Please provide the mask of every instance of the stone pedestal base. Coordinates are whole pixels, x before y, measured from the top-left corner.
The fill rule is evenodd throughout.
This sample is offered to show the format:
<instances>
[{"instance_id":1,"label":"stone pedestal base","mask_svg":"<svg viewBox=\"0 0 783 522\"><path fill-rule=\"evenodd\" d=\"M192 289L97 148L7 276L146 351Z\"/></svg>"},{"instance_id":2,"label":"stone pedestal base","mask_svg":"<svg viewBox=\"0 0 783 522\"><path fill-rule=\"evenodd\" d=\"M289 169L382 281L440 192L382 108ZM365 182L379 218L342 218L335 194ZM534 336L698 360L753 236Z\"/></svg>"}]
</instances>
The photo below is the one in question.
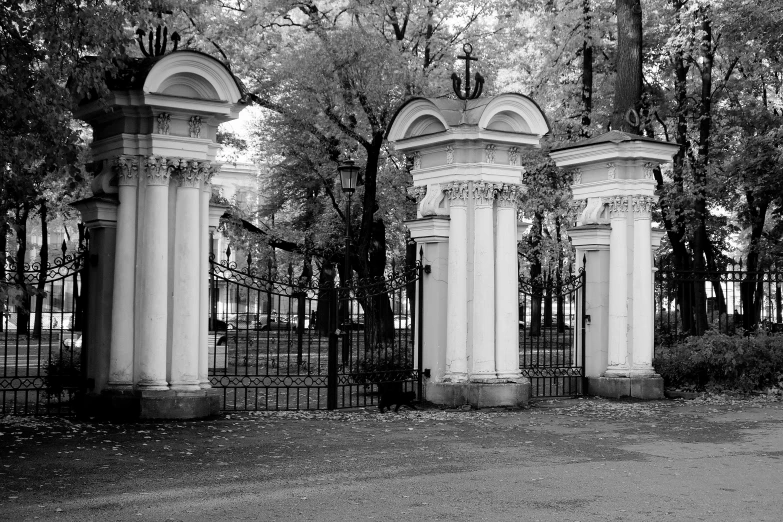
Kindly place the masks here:
<instances>
[{"instance_id":1,"label":"stone pedestal base","mask_svg":"<svg viewBox=\"0 0 783 522\"><path fill-rule=\"evenodd\" d=\"M653 376L611 377L587 377L587 394L593 396L597 396L609 398L618 398L627 397L647 400L660 399L664 399L664 389L663 380L658 374Z\"/></svg>"},{"instance_id":2,"label":"stone pedestal base","mask_svg":"<svg viewBox=\"0 0 783 522\"><path fill-rule=\"evenodd\" d=\"M218 391L209 389L190 391L129 391L107 390L99 394L89 394L81 398L77 407L77 416L82 419L94 418L103 420L124 421L134 421L144 419L195 419L209 417L220 413L220 396Z\"/></svg>"},{"instance_id":3,"label":"stone pedestal base","mask_svg":"<svg viewBox=\"0 0 783 522\"><path fill-rule=\"evenodd\" d=\"M518 382L507 383L449 382L430 382L426 384L425 396L426 400L437 405L449 407L458 407L468 404L475 408L506 407L519 407L525 405L529 402L531 394L531 385L529 380L524 379Z\"/></svg>"}]
</instances>

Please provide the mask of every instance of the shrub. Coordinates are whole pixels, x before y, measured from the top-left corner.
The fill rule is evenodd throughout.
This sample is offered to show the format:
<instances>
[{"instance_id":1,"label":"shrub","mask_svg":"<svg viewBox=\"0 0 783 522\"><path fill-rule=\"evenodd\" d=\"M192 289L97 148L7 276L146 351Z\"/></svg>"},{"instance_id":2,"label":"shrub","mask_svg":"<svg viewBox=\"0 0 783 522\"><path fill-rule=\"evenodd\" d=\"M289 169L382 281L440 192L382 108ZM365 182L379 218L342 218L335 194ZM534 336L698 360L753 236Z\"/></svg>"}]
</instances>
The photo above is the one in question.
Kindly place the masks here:
<instances>
[{"instance_id":1,"label":"shrub","mask_svg":"<svg viewBox=\"0 0 783 522\"><path fill-rule=\"evenodd\" d=\"M413 371L413 361L410 353L399 353L399 351L406 351L404 347L396 346L396 353L390 348L379 345L365 351L364 358L359 361L352 373L352 380L359 384L370 384L382 382L399 381L411 378Z\"/></svg>"},{"instance_id":2,"label":"shrub","mask_svg":"<svg viewBox=\"0 0 783 522\"><path fill-rule=\"evenodd\" d=\"M731 336L710 330L702 336L693 336L671 346L661 346L657 349L654 364L656 370L664 379L667 385L676 387L685 386L701 390L718 388L734 390L746 393L778 385L783 381L783 336L768 335L763 332L747 336Z\"/></svg>"},{"instance_id":3,"label":"shrub","mask_svg":"<svg viewBox=\"0 0 783 522\"><path fill-rule=\"evenodd\" d=\"M77 347L69 347L63 346L59 353L52 356L44 370L44 379L47 393L52 397L61 397L64 393L72 391L78 388L82 379L81 370L81 349Z\"/></svg>"}]
</instances>

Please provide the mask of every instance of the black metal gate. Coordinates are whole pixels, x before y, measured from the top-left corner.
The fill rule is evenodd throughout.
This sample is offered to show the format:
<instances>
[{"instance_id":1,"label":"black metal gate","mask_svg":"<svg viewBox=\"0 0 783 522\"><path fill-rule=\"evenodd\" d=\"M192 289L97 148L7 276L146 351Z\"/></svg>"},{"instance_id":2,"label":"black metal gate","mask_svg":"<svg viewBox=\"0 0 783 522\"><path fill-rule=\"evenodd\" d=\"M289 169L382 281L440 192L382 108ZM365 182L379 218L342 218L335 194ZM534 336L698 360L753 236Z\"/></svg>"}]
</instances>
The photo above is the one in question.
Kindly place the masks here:
<instances>
[{"instance_id":1,"label":"black metal gate","mask_svg":"<svg viewBox=\"0 0 783 522\"><path fill-rule=\"evenodd\" d=\"M43 268L38 262L18 266L14 259L6 258L1 276L5 286L0 305L0 415L73 414L73 397L84 385L83 373L81 335L84 326L83 285L86 275L86 249L82 246L77 253L67 254L64 242L61 256Z\"/></svg>"},{"instance_id":2,"label":"black metal gate","mask_svg":"<svg viewBox=\"0 0 783 522\"><path fill-rule=\"evenodd\" d=\"M348 408L378 404L378 386L390 382L399 383L404 391L415 391L421 397L421 377L414 360L417 329L413 312L413 297L421 301L421 267L400 271L391 270L384 278L354 282L346 287L331 283L335 278L334 273L325 273L311 279L294 277L290 264L285 276L279 277L270 263L262 270L253 269L251 259L242 269L230 259L228 250L226 261L219 262L210 256L210 303L209 374L212 387L222 391L222 410L279 410Z\"/></svg>"},{"instance_id":3,"label":"black metal gate","mask_svg":"<svg viewBox=\"0 0 783 522\"><path fill-rule=\"evenodd\" d=\"M520 367L522 374L531 380L533 397L550 397L582 395L585 391L585 326L584 322L586 273L583 267L578 274L563 278L551 277L537 279L519 278L520 327Z\"/></svg>"}]
</instances>

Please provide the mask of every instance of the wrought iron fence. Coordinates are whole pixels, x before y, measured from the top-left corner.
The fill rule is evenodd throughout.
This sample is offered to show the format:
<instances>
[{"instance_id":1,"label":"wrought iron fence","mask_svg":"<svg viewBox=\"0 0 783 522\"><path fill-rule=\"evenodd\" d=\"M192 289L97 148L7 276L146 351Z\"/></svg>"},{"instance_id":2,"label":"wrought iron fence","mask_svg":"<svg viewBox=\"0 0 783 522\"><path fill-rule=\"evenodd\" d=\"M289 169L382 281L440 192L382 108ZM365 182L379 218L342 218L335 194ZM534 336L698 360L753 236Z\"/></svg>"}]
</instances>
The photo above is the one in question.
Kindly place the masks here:
<instances>
[{"instance_id":1,"label":"wrought iron fence","mask_svg":"<svg viewBox=\"0 0 783 522\"><path fill-rule=\"evenodd\" d=\"M377 404L379 384L399 381L403 390L420 392L420 376L414 359L417 330L412 312L414 293L420 300L420 268L389 272L385 278L356 281L345 287L335 283L335 274L327 271L312 278L295 277L291 266L284 277L278 277L270 263L264 269L240 268L232 261L219 262L211 255L209 369L211 386L222 391L223 410L275 410L344 408Z\"/></svg>"},{"instance_id":2,"label":"wrought iron fence","mask_svg":"<svg viewBox=\"0 0 783 522\"><path fill-rule=\"evenodd\" d=\"M6 258L1 279L6 283L7 293L0 303L0 414L71 414L74 396L83 385L81 334L84 324L83 288L86 248L69 254L63 242L62 255L44 267L37 263L18 265L14 259Z\"/></svg>"},{"instance_id":3,"label":"wrought iron fence","mask_svg":"<svg viewBox=\"0 0 783 522\"><path fill-rule=\"evenodd\" d=\"M724 270L708 271L661 269L655 273L655 346L672 345L690 335L699 335L708 329L731 335L763 331L770 333L783 333L783 301L780 296L783 283L783 272L776 268L762 271L744 271L741 263L729 263Z\"/></svg>"},{"instance_id":4,"label":"wrought iron fence","mask_svg":"<svg viewBox=\"0 0 783 522\"><path fill-rule=\"evenodd\" d=\"M559 280L555 277L537 279L519 278L520 326L520 369L523 375L531 379L533 397L578 395L584 393L585 359L584 315L585 299L584 290L585 268L581 268L578 273Z\"/></svg>"}]
</instances>

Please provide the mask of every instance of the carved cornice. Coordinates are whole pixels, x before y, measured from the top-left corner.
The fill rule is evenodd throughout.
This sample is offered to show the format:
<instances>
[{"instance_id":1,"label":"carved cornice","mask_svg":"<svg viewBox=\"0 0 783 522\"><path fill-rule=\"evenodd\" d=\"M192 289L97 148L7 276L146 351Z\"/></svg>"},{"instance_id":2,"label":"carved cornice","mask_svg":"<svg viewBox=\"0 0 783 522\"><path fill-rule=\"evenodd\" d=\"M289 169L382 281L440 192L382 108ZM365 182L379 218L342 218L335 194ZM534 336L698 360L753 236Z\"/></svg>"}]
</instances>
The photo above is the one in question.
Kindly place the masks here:
<instances>
[{"instance_id":1,"label":"carved cornice","mask_svg":"<svg viewBox=\"0 0 783 522\"><path fill-rule=\"evenodd\" d=\"M147 181L147 185L167 186L169 183L170 173L174 170L171 166L169 159L159 156L152 155L146 159Z\"/></svg>"},{"instance_id":2,"label":"carved cornice","mask_svg":"<svg viewBox=\"0 0 783 522\"><path fill-rule=\"evenodd\" d=\"M520 188L518 185L510 184L501 184L497 190L497 196L498 206L502 208L516 208L519 198Z\"/></svg>"},{"instance_id":3,"label":"carved cornice","mask_svg":"<svg viewBox=\"0 0 783 522\"><path fill-rule=\"evenodd\" d=\"M496 146L493 144L488 144L485 149L486 161L486 163L493 164L495 163L495 154Z\"/></svg>"},{"instance_id":4,"label":"carved cornice","mask_svg":"<svg viewBox=\"0 0 783 522\"><path fill-rule=\"evenodd\" d=\"M632 199L634 217L639 219L650 218L652 208L655 203L655 198L651 196L634 196Z\"/></svg>"},{"instance_id":5,"label":"carved cornice","mask_svg":"<svg viewBox=\"0 0 783 522\"><path fill-rule=\"evenodd\" d=\"M492 206L496 194L499 186L491 183L483 182L473 182L473 193L474 201L477 206Z\"/></svg>"},{"instance_id":6,"label":"carved cornice","mask_svg":"<svg viewBox=\"0 0 783 522\"><path fill-rule=\"evenodd\" d=\"M469 193L469 186L467 182L451 182L444 191L449 201L451 206L466 206Z\"/></svg>"},{"instance_id":7,"label":"carved cornice","mask_svg":"<svg viewBox=\"0 0 783 522\"><path fill-rule=\"evenodd\" d=\"M608 205L610 217L624 217L629 209L629 197L625 196L616 196L612 197L602 200Z\"/></svg>"},{"instance_id":8,"label":"carved cornice","mask_svg":"<svg viewBox=\"0 0 783 522\"><path fill-rule=\"evenodd\" d=\"M136 156L123 155L115 158L113 167L114 171L117 175L118 185L123 186L134 186L138 183L139 167L139 162Z\"/></svg>"}]
</instances>

